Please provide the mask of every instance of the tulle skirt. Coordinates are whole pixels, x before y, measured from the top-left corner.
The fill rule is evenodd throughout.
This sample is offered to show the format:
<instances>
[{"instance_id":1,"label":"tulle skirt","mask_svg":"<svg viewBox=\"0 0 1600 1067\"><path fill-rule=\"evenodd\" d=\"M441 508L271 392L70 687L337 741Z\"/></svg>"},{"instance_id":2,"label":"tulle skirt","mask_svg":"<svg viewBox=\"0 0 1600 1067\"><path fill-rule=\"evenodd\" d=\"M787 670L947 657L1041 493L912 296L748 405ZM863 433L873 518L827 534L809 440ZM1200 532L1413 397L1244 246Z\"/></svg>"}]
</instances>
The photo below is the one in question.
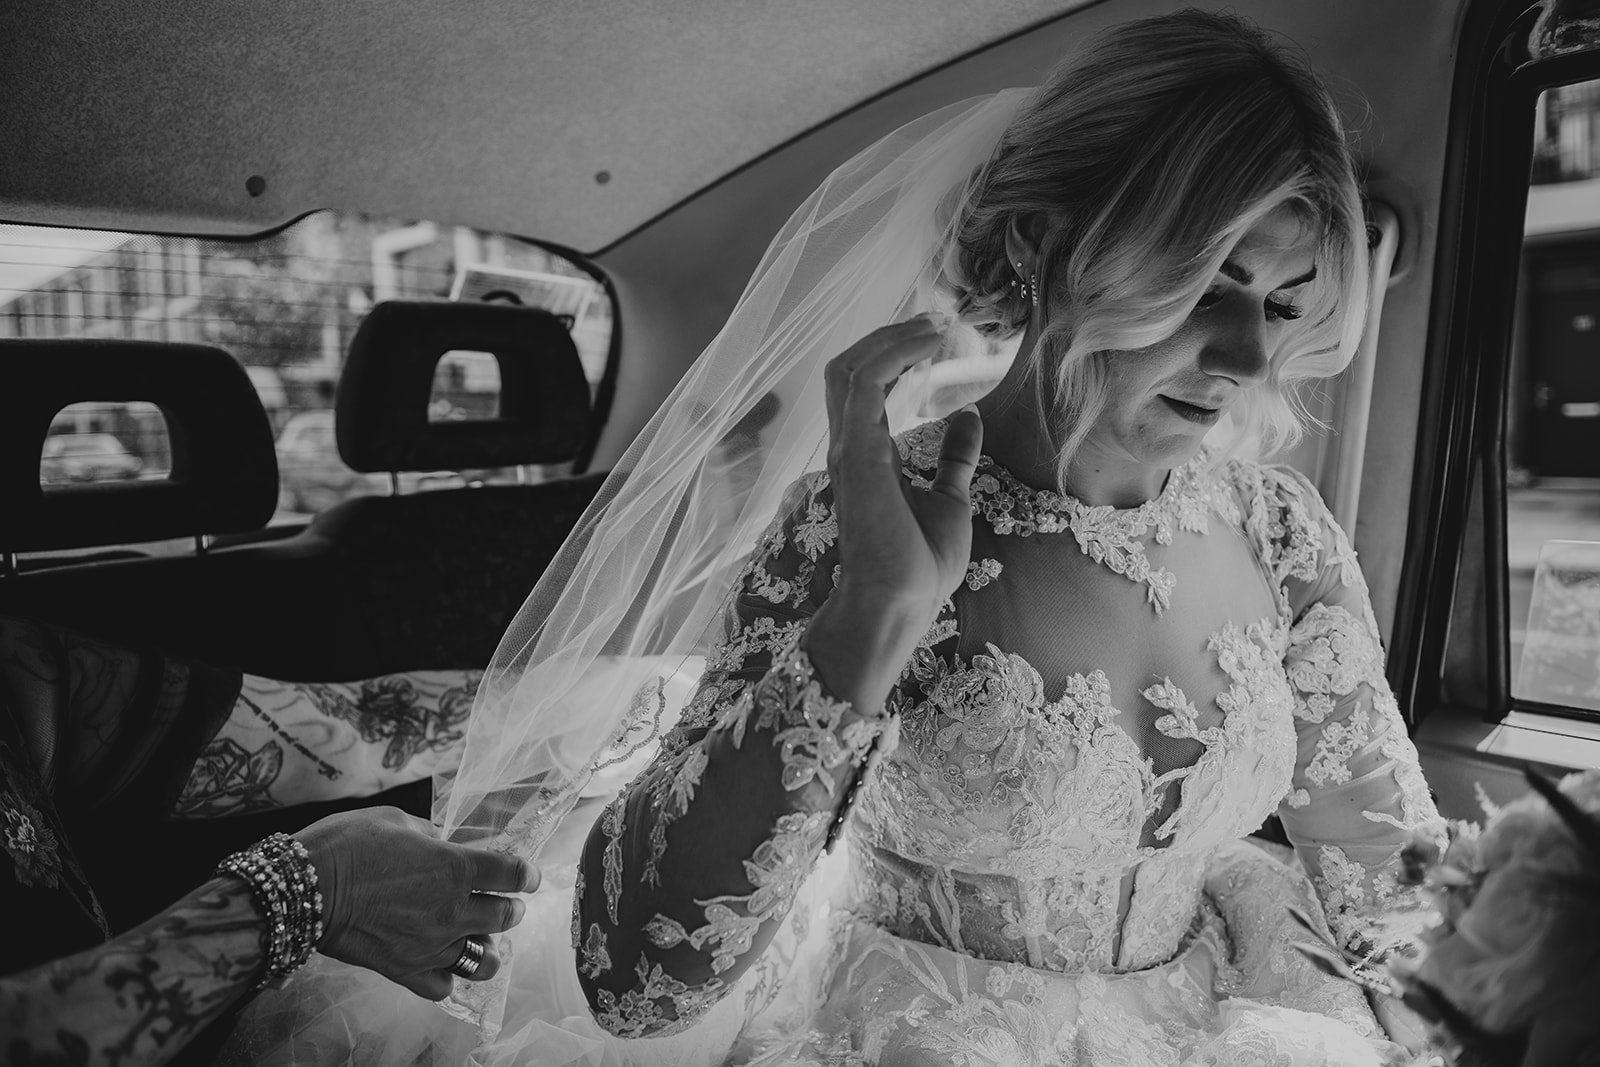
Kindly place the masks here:
<instances>
[{"instance_id":1,"label":"tulle skirt","mask_svg":"<svg viewBox=\"0 0 1600 1067\"><path fill-rule=\"evenodd\" d=\"M1290 904L1321 915L1305 876L1249 843L1222 848L1210 862L1202 906L1177 953L1164 964L1130 973L1066 974L989 961L895 936L840 908L836 894L844 882L845 851L826 859L807 884L790 920L762 958L704 1018L675 1036L628 1040L611 1037L593 1021L577 980L569 933L573 868L552 868L517 932L504 1014L493 1039L383 979L321 957L284 990L266 992L248 1009L223 1062L315 1064L469 1064L485 1067L684 1067L691 1065L944 1067L1367 1067L1405 1062L1403 1050L1384 1039L1360 989L1316 971L1291 946L1303 936L1287 916Z\"/></svg>"}]
</instances>

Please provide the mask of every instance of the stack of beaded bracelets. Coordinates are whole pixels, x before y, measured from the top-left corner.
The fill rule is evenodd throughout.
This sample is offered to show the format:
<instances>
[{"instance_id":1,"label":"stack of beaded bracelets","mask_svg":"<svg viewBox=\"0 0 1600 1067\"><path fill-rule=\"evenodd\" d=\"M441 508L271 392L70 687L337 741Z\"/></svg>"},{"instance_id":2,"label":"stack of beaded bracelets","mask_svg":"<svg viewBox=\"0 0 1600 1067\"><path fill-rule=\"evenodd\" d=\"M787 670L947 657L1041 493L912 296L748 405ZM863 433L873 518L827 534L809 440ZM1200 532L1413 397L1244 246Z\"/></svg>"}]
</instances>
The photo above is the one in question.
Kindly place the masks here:
<instances>
[{"instance_id":1,"label":"stack of beaded bracelets","mask_svg":"<svg viewBox=\"0 0 1600 1067\"><path fill-rule=\"evenodd\" d=\"M307 961L322 936L322 897L317 887L317 875L305 846L281 831L220 861L215 873L237 876L247 884L267 919L263 940L267 965L255 989L283 981Z\"/></svg>"}]
</instances>

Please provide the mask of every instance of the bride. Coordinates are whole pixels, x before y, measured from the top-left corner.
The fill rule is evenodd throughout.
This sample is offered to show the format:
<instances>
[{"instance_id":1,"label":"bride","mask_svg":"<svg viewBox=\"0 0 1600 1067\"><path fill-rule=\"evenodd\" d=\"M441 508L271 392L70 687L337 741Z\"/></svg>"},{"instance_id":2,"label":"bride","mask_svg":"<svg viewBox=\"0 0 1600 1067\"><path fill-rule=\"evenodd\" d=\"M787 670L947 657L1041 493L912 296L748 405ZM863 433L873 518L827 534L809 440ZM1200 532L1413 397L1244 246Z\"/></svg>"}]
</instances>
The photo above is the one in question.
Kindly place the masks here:
<instances>
[{"instance_id":1,"label":"bride","mask_svg":"<svg viewBox=\"0 0 1600 1067\"><path fill-rule=\"evenodd\" d=\"M509 977L456 991L480 1063L1128 1064L1373 1064L1403 1061L1404 1021L1297 956L1293 905L1349 950L1373 948L1378 914L1405 904L1392 878L1402 844L1442 828L1384 675L1379 636L1351 543L1303 476L1247 458L1295 440L1299 390L1348 364L1365 321L1367 244L1352 156L1331 98L1299 58L1238 18L1190 11L1121 26L1089 44L1041 87L958 104L898 130L835 172L779 233L730 321L630 451L503 643L478 704L459 770L440 781L439 821L458 839L538 856L551 887L566 869L573 895L541 892L523 928L497 946ZM342 1029L399 1040L369 995L319 993ZM1242 840L1277 813L1293 852ZM303 1012L311 977L262 1004ZM696 679L675 723L671 689Z\"/></svg>"}]
</instances>

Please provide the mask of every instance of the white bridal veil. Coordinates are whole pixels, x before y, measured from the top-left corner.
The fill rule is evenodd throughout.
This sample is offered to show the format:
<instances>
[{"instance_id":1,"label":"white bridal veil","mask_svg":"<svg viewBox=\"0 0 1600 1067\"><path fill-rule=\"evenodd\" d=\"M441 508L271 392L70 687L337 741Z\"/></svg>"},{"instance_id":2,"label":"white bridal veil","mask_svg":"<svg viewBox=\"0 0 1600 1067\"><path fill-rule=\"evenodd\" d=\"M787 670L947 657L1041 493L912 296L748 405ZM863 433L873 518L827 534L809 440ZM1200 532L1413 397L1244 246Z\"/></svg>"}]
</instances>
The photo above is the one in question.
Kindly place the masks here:
<instances>
[{"instance_id":1,"label":"white bridal veil","mask_svg":"<svg viewBox=\"0 0 1600 1067\"><path fill-rule=\"evenodd\" d=\"M795 212L774 239L728 321L628 450L512 623L477 696L459 770L435 780L435 819L451 839L534 858L592 780L660 736L667 699L662 686L696 652L730 594L742 559L779 510L786 488L805 471L822 468L828 440L822 374L828 360L874 329L920 312L953 310L937 283L952 252L949 238L972 180L1031 91L1016 89L946 107L892 132L837 169ZM893 431L956 408L996 382L1016 348L986 342L971 324L952 324L944 353L903 380L889 400ZM508 982L458 983L451 1006L494 1033Z\"/></svg>"},{"instance_id":2,"label":"white bridal veil","mask_svg":"<svg viewBox=\"0 0 1600 1067\"><path fill-rule=\"evenodd\" d=\"M779 511L790 483L825 464L827 425L822 374L828 360L880 326L926 311L952 315L943 352L902 378L888 402L894 432L957 408L993 386L1015 354L1018 338L995 342L953 316L953 299L939 284L953 254L950 237L974 180L1032 90L1014 89L945 107L889 134L840 167L798 208L775 238L727 322L629 448L508 629L480 688L459 765L434 780L434 820L450 840L553 863L544 846L581 798L620 788L666 727L672 689L680 696L751 548ZM563 978L575 990L575 960L566 947L569 903L552 883L517 930L496 939L503 970L488 983L457 982L443 1015L377 975L318 956L281 991L266 991L246 1010L223 1063L495 1063L593 1062L584 1019L528 1025L547 1005L507 1004L508 998L539 998ZM584 1012L568 1004L552 993L548 1007L558 1015Z\"/></svg>"}]
</instances>

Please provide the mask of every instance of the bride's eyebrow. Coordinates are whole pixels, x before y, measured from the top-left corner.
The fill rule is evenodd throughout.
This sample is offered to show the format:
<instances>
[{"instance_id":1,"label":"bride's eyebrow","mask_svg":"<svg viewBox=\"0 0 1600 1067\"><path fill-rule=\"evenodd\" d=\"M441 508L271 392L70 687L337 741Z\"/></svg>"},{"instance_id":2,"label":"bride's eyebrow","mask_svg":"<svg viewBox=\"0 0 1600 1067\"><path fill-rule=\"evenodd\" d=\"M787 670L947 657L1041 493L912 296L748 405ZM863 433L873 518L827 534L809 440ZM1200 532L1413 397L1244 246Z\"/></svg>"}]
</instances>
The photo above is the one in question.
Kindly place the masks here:
<instances>
[{"instance_id":1,"label":"bride's eyebrow","mask_svg":"<svg viewBox=\"0 0 1600 1067\"><path fill-rule=\"evenodd\" d=\"M1227 260L1218 269L1231 279L1243 285L1252 285L1255 280L1255 274L1231 260ZM1315 279L1317 275L1317 270L1314 264L1308 271L1292 279L1277 287L1274 291L1293 288L1307 283Z\"/></svg>"}]
</instances>

